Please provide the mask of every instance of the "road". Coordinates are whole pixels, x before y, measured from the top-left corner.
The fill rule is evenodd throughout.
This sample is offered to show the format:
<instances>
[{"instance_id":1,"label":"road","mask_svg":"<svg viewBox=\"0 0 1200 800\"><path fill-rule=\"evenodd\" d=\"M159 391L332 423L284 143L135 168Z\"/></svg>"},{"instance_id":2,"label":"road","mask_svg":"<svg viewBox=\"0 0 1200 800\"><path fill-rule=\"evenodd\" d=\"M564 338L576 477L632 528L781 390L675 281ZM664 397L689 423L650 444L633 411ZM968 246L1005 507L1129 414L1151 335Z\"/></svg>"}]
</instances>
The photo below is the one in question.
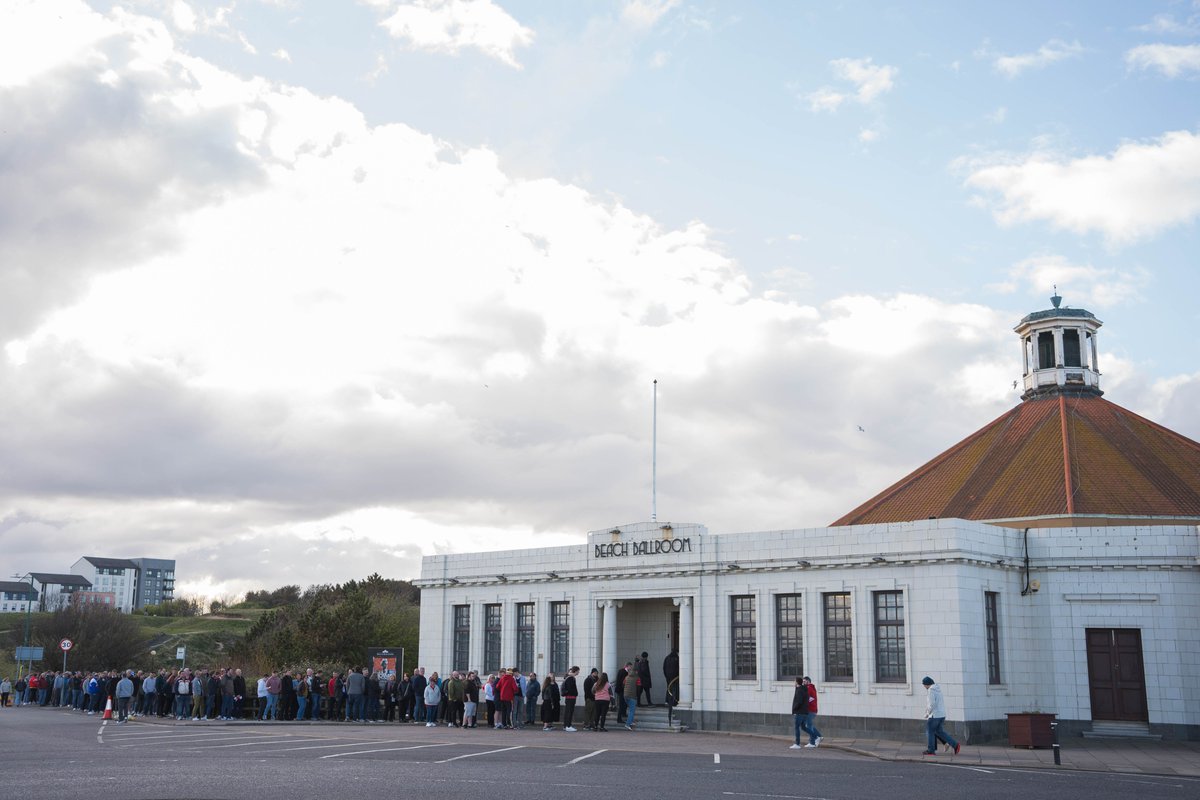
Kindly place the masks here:
<instances>
[{"instance_id":1,"label":"road","mask_svg":"<svg viewBox=\"0 0 1200 800\"><path fill-rule=\"evenodd\" d=\"M150 722L135 720L123 725L57 709L25 708L0 710L0 799L53 798L57 800L241 800L394 796L418 798L564 800L629 795L665 800L760 798L764 800L827 800L961 798L976 800L1051 797L1061 800L1104 800L1136 796L1140 800L1189 800L1200 795L1200 781L1171 777L987 768L940 763L884 762L824 747L814 750L789 750L787 741L761 737L614 731L608 733L464 730L393 724Z\"/></svg>"}]
</instances>

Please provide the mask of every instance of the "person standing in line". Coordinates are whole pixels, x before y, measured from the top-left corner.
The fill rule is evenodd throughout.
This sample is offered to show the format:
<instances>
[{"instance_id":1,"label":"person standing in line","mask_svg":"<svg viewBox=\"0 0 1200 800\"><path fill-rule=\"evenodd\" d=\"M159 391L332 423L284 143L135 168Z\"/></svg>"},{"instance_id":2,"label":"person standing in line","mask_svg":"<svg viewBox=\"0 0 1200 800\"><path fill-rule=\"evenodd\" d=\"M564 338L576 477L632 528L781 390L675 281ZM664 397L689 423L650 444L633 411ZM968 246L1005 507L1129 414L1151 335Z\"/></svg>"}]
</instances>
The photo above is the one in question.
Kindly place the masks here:
<instances>
[{"instance_id":1,"label":"person standing in line","mask_svg":"<svg viewBox=\"0 0 1200 800\"><path fill-rule=\"evenodd\" d=\"M935 755L938 741L946 742L947 748L951 748L956 756L960 751L960 744L944 730L943 726L946 715L945 703L940 686L930 677L926 676L922 680L922 684L926 687L927 693L926 723L927 739L927 745L923 755Z\"/></svg>"},{"instance_id":2,"label":"person standing in line","mask_svg":"<svg viewBox=\"0 0 1200 800\"><path fill-rule=\"evenodd\" d=\"M673 706L677 706L679 701L679 690L678 679L680 671L679 666L680 661L677 648L673 646L670 652L665 658L663 664L663 668L664 676L667 682L666 691L668 699L668 703Z\"/></svg>"},{"instance_id":3,"label":"person standing in line","mask_svg":"<svg viewBox=\"0 0 1200 800\"><path fill-rule=\"evenodd\" d=\"M115 692L118 710L118 724L122 724L126 723L129 713L131 700L134 695L135 689L134 684L130 676L131 672L124 672L116 685Z\"/></svg>"},{"instance_id":4,"label":"person standing in line","mask_svg":"<svg viewBox=\"0 0 1200 800\"><path fill-rule=\"evenodd\" d=\"M419 667L415 669L410 681L411 687L412 705L411 722L421 722L425 720L424 705L424 691L427 686L427 681L424 667Z\"/></svg>"},{"instance_id":5,"label":"person standing in line","mask_svg":"<svg viewBox=\"0 0 1200 800\"><path fill-rule=\"evenodd\" d=\"M636 666L638 681L638 687L637 702L640 704L642 694L644 693L647 707L653 707L653 703L651 693L652 680L648 653L644 651Z\"/></svg>"},{"instance_id":6,"label":"person standing in line","mask_svg":"<svg viewBox=\"0 0 1200 800\"><path fill-rule=\"evenodd\" d=\"M496 727L507 729L513 729L515 724L513 718L514 698L519 696L519 688L511 668L502 673L497 683L495 692L497 697L500 712Z\"/></svg>"},{"instance_id":7,"label":"person standing in line","mask_svg":"<svg viewBox=\"0 0 1200 800\"><path fill-rule=\"evenodd\" d=\"M12 691L12 685L10 681L6 676L0 682L0 708L4 708L8 707L9 701L9 697Z\"/></svg>"},{"instance_id":8,"label":"person standing in line","mask_svg":"<svg viewBox=\"0 0 1200 800\"><path fill-rule=\"evenodd\" d=\"M593 667L588 677L584 679L583 685L583 689L585 701L585 718L584 722L586 730L595 730L595 721L596 717L595 706L595 700L593 692L594 688L599 676L599 672L597 668Z\"/></svg>"},{"instance_id":9,"label":"person standing in line","mask_svg":"<svg viewBox=\"0 0 1200 800\"><path fill-rule=\"evenodd\" d=\"M623 692L626 708L625 729L631 731L635 730L635 723L638 695L638 680L632 662L627 662L625 668L627 675L624 683Z\"/></svg>"},{"instance_id":10,"label":"person standing in line","mask_svg":"<svg viewBox=\"0 0 1200 800\"><path fill-rule=\"evenodd\" d=\"M530 672L527 677L526 688L524 693L525 713L525 718L526 724L531 725L534 723L537 709L537 704L541 689L536 673Z\"/></svg>"},{"instance_id":11,"label":"person standing in line","mask_svg":"<svg viewBox=\"0 0 1200 800\"><path fill-rule=\"evenodd\" d=\"M463 717L462 725L464 729L477 727L477 715L480 686L475 671L469 671L466 678L463 682L464 692Z\"/></svg>"},{"instance_id":12,"label":"person standing in line","mask_svg":"<svg viewBox=\"0 0 1200 800\"><path fill-rule=\"evenodd\" d=\"M143 702L143 715L150 716L154 714L157 707L156 682L156 677L153 673L149 673L142 681Z\"/></svg>"},{"instance_id":13,"label":"person standing in line","mask_svg":"<svg viewBox=\"0 0 1200 800\"><path fill-rule=\"evenodd\" d=\"M614 686L617 703L617 720L618 724L624 724L626 717L626 701L624 695L624 688L629 675L628 665L622 667L617 672Z\"/></svg>"},{"instance_id":14,"label":"person standing in line","mask_svg":"<svg viewBox=\"0 0 1200 800\"><path fill-rule=\"evenodd\" d=\"M571 666L563 681L561 689L563 704L563 731L568 732L575 732L576 728L572 726L573 720L573 715L578 695L578 689L576 677L581 669L577 666Z\"/></svg>"},{"instance_id":15,"label":"person standing in line","mask_svg":"<svg viewBox=\"0 0 1200 800\"><path fill-rule=\"evenodd\" d=\"M593 731L607 732L606 724L608 712L611 700L611 687L607 673L600 673L593 688L593 694L595 706Z\"/></svg>"},{"instance_id":16,"label":"person standing in line","mask_svg":"<svg viewBox=\"0 0 1200 800\"><path fill-rule=\"evenodd\" d=\"M258 680L256 686L256 694L255 717L261 719L266 719L265 712L268 700L267 682L269 675L263 674Z\"/></svg>"},{"instance_id":17,"label":"person standing in line","mask_svg":"<svg viewBox=\"0 0 1200 800\"><path fill-rule=\"evenodd\" d=\"M265 683L266 693L266 704L264 708L262 720L278 720L278 707L279 699L282 689L282 682L278 673L273 671L267 679Z\"/></svg>"},{"instance_id":18,"label":"person standing in line","mask_svg":"<svg viewBox=\"0 0 1200 800\"><path fill-rule=\"evenodd\" d=\"M346 678L347 710L346 722L359 722L364 719L365 707L366 678L360 669L355 667L348 672Z\"/></svg>"},{"instance_id":19,"label":"person standing in line","mask_svg":"<svg viewBox=\"0 0 1200 800\"><path fill-rule=\"evenodd\" d=\"M441 701L441 690L437 678L437 673L434 672L424 690L424 699L426 727L436 727L437 723L436 721L437 709Z\"/></svg>"},{"instance_id":20,"label":"person standing in line","mask_svg":"<svg viewBox=\"0 0 1200 800\"><path fill-rule=\"evenodd\" d=\"M559 719L560 691L556 682L554 674L550 671L543 682L541 689L542 704L541 713L541 720L543 724L543 731L551 731L555 722Z\"/></svg>"}]
</instances>

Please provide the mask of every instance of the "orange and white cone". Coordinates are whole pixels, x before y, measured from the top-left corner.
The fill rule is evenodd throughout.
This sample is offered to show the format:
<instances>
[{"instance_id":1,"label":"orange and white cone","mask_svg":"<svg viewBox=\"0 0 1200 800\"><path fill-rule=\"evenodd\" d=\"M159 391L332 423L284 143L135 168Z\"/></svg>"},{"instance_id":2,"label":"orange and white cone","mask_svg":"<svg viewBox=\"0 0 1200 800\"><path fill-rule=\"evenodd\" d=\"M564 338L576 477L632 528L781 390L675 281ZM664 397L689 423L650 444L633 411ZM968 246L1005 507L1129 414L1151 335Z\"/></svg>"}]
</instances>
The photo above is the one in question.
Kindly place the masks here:
<instances>
[{"instance_id":1,"label":"orange and white cone","mask_svg":"<svg viewBox=\"0 0 1200 800\"><path fill-rule=\"evenodd\" d=\"M112 697L108 696L106 703L106 707L102 719L107 720L113 719L113 712Z\"/></svg>"}]
</instances>

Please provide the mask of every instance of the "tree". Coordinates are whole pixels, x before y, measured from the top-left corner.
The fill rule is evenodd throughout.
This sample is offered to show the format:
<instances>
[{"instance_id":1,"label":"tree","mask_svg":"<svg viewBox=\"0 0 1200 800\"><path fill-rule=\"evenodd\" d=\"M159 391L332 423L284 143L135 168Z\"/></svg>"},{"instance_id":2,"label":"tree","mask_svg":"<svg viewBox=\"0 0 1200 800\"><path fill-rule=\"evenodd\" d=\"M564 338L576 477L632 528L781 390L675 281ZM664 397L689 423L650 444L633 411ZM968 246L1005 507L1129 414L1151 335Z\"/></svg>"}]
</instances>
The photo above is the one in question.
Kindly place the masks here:
<instances>
[{"instance_id":1,"label":"tree","mask_svg":"<svg viewBox=\"0 0 1200 800\"><path fill-rule=\"evenodd\" d=\"M90 670L119 669L135 665L139 657L145 655L146 643L137 621L130 616L108 606L89 604L78 604L64 607L35 621L30 641L36 646L42 646L47 653L59 653L58 644L62 639L69 639L74 643L69 655L68 668Z\"/></svg>"}]
</instances>

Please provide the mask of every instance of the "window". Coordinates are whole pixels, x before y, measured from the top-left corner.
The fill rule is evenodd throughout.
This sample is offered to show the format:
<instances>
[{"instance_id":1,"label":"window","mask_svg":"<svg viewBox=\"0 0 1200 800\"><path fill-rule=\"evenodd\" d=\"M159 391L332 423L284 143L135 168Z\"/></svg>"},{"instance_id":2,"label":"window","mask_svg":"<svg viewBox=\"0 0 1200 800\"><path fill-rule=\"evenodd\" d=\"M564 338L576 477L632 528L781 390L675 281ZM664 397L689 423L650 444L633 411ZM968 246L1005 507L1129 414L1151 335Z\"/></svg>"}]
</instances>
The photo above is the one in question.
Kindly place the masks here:
<instances>
[{"instance_id":1,"label":"window","mask_svg":"<svg viewBox=\"0 0 1200 800\"><path fill-rule=\"evenodd\" d=\"M467 670L469 666L470 620L470 607L466 605L455 605L453 609L453 646L452 669L461 670Z\"/></svg>"},{"instance_id":2,"label":"window","mask_svg":"<svg viewBox=\"0 0 1200 800\"><path fill-rule=\"evenodd\" d=\"M876 681L880 683L902 683L906 681L904 607L903 591L880 591L874 593L875 650L876 662Z\"/></svg>"},{"instance_id":3,"label":"window","mask_svg":"<svg viewBox=\"0 0 1200 800\"><path fill-rule=\"evenodd\" d=\"M516 667L524 675L534 670L535 612L534 603L520 603L516 605L517 625Z\"/></svg>"},{"instance_id":4,"label":"window","mask_svg":"<svg viewBox=\"0 0 1200 800\"><path fill-rule=\"evenodd\" d=\"M550 670L559 676L564 675L569 667L570 603L565 601L550 603L551 624L550 629Z\"/></svg>"},{"instance_id":5,"label":"window","mask_svg":"<svg viewBox=\"0 0 1200 800\"><path fill-rule=\"evenodd\" d=\"M776 595L776 620L777 680L788 680L803 675L803 641L802 596L798 594Z\"/></svg>"},{"instance_id":6,"label":"window","mask_svg":"<svg viewBox=\"0 0 1200 800\"><path fill-rule=\"evenodd\" d=\"M850 593L827 593L823 595L823 608L825 659L825 680L832 682L840 681L847 682L853 681L853 657L851 599Z\"/></svg>"},{"instance_id":7,"label":"window","mask_svg":"<svg viewBox=\"0 0 1200 800\"><path fill-rule=\"evenodd\" d=\"M1081 355L1081 345L1079 333L1078 329L1064 329L1063 334L1064 364L1067 367L1078 367L1082 366Z\"/></svg>"},{"instance_id":8,"label":"window","mask_svg":"<svg viewBox=\"0 0 1200 800\"><path fill-rule=\"evenodd\" d=\"M1000 650L998 612L998 593L994 592L984 592L986 642L988 681L990 685L998 685L1002 683L1000 667Z\"/></svg>"},{"instance_id":9,"label":"window","mask_svg":"<svg viewBox=\"0 0 1200 800\"><path fill-rule=\"evenodd\" d=\"M1038 333L1037 344L1038 360L1037 369L1046 369L1056 367L1054 336L1052 332L1046 331Z\"/></svg>"},{"instance_id":10,"label":"window","mask_svg":"<svg viewBox=\"0 0 1200 800\"><path fill-rule=\"evenodd\" d=\"M501 604L488 604L483 606L484 614L484 670L489 673L500 671L500 661L502 630L502 621L501 616L502 608Z\"/></svg>"},{"instance_id":11,"label":"window","mask_svg":"<svg viewBox=\"0 0 1200 800\"><path fill-rule=\"evenodd\" d=\"M757 678L756 659L756 638L755 597L751 595L731 596L731 678L737 680L751 680Z\"/></svg>"}]
</instances>

